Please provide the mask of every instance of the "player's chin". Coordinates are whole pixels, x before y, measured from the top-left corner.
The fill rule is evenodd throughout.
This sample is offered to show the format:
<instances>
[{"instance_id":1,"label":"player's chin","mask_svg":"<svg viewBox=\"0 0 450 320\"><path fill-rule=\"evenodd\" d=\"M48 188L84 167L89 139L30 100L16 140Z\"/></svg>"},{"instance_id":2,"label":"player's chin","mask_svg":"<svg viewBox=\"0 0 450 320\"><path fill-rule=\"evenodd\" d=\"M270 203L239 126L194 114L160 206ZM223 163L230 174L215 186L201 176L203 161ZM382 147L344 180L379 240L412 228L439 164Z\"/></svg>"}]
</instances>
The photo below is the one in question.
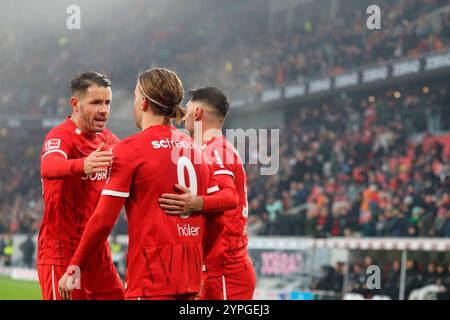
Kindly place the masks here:
<instances>
[{"instance_id":1,"label":"player's chin","mask_svg":"<svg viewBox=\"0 0 450 320\"><path fill-rule=\"evenodd\" d=\"M94 130L92 131L98 132L102 132L106 127L106 125L107 121L100 121L94 120L93 124L93 128Z\"/></svg>"}]
</instances>

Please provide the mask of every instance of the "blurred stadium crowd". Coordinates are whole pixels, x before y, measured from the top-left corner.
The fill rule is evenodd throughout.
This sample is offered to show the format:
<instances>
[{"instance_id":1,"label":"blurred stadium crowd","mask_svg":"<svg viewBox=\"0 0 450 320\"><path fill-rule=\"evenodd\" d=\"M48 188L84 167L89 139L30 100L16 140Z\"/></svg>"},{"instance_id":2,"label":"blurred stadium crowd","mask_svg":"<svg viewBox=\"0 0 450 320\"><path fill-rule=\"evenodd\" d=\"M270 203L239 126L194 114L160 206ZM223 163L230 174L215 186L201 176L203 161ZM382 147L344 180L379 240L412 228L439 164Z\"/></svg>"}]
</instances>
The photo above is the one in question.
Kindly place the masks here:
<instances>
[{"instance_id":1,"label":"blurred stadium crowd","mask_svg":"<svg viewBox=\"0 0 450 320\"><path fill-rule=\"evenodd\" d=\"M340 295L342 292L358 294L362 296L366 299L371 299L375 296L387 296L394 300L399 300L399 286L401 269L399 260L395 258L392 262L380 263L374 257L367 255L362 259L351 264L347 280L345 280L345 263L339 262L334 266L324 264L321 268L321 275L315 279L312 286L313 290L320 292L333 292ZM406 265L405 292L405 297L412 299L420 290L435 294L435 299L442 300L448 300L450 297L450 263L437 263L432 260L428 260L419 262L415 259L408 259ZM381 289L369 289L367 286L369 275L365 271L368 267L375 265L380 265L382 269ZM342 288L346 285L345 291Z\"/></svg>"},{"instance_id":2,"label":"blurred stadium crowd","mask_svg":"<svg viewBox=\"0 0 450 320\"><path fill-rule=\"evenodd\" d=\"M285 23L286 11L274 16L271 23L273 27L269 33L269 1L236 1L176 0L157 12L146 6L143 0L133 0L118 12L121 18L116 20L114 31L109 31L107 23L89 34L89 51L83 42L84 38L66 36L55 31L51 36L34 32L23 33L7 26L0 31L0 50L12 58L0 63L0 72L9 76L3 80L0 89L0 114L14 112L31 116L63 114L67 112L67 87L65 79L74 69L83 71L93 68L110 76L114 83L119 83L129 91L133 88L137 72L150 65L163 65L178 71L188 88L206 85L215 85L225 90L232 97L253 94L260 94L263 90L306 78L340 74L346 70L406 57L416 57L429 52L438 52L450 47L450 11L439 10L449 3L445 0L420 0L378 1L385 13L382 30L373 33L365 27L365 10L371 1L346 0L346 4L337 8L333 18L319 9L322 3L312 4L314 16L301 5L296 9L295 16L310 15L307 19L296 19L290 24ZM147 18L146 23L138 23L143 17Z\"/></svg>"},{"instance_id":3,"label":"blurred stadium crowd","mask_svg":"<svg viewBox=\"0 0 450 320\"><path fill-rule=\"evenodd\" d=\"M249 167L249 209L254 223L260 224L259 233L267 235L304 235L321 237L336 236L354 236L358 234L364 236L419 237L450 237L450 190L447 178L450 168L449 138L437 139L428 134L417 143L411 142L410 137L417 133L429 131L435 120L439 123L449 114L450 98L446 83L434 86L432 94L411 88L400 97L390 90L376 100L373 96L359 101L349 97L340 97L328 104L313 105L289 116L288 130L280 136L280 173L275 176L259 176L257 168ZM291 214L291 209L304 205L301 214ZM448 118L444 123L450 124Z\"/></svg>"},{"instance_id":4,"label":"blurred stadium crowd","mask_svg":"<svg viewBox=\"0 0 450 320\"><path fill-rule=\"evenodd\" d=\"M362 100L350 97L340 97L328 104L306 107L290 115L287 126L290 129L280 135L280 173L273 176L260 176L257 165L247 165L249 205L249 230L264 235L301 235L321 237L336 236L450 237L450 191L448 177L450 162L449 137L439 139L427 133L418 143L411 142L410 137L421 132L426 132L434 123L449 125L450 121L442 121L449 114L450 96L444 84L435 83L427 94L413 90L403 92L403 98L396 98L394 92L388 92L371 102L366 98ZM0 168L1 183L0 188L1 199L0 232L19 233L35 232L39 227L42 211L41 189L38 163L43 132L32 134L18 130L9 130L1 141ZM126 224L123 216L119 221L116 233L126 233ZM294 214L292 209L301 206L301 211Z\"/></svg>"}]
</instances>

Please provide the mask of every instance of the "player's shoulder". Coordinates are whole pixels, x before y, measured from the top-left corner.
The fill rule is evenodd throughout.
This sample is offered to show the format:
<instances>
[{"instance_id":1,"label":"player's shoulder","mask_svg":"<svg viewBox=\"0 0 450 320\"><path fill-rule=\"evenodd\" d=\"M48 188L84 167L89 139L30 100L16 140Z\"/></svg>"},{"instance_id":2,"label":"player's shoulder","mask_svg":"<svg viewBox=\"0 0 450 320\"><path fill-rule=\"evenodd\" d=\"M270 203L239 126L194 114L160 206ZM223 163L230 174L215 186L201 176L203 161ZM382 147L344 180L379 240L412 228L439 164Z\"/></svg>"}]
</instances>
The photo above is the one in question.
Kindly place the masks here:
<instances>
[{"instance_id":1,"label":"player's shoulder","mask_svg":"<svg viewBox=\"0 0 450 320\"><path fill-rule=\"evenodd\" d=\"M121 153L122 155L131 156L136 156L139 151L143 146L147 144L146 141L147 141L146 136L144 131L140 132L136 133L118 141L118 142L113 149L114 154L115 153Z\"/></svg>"},{"instance_id":2,"label":"player's shoulder","mask_svg":"<svg viewBox=\"0 0 450 320\"><path fill-rule=\"evenodd\" d=\"M140 139L139 140L140 136L141 133L138 133L134 134L125 138L118 142L115 148L133 147L133 145L137 143Z\"/></svg>"},{"instance_id":3,"label":"player's shoulder","mask_svg":"<svg viewBox=\"0 0 450 320\"><path fill-rule=\"evenodd\" d=\"M234 146L223 136L216 136L211 140L210 145L214 147L215 148L219 148L226 149L232 151L234 150Z\"/></svg>"},{"instance_id":4,"label":"player's shoulder","mask_svg":"<svg viewBox=\"0 0 450 320\"><path fill-rule=\"evenodd\" d=\"M233 144L228 140L224 137L222 137L224 148L225 148L229 151L237 155L238 153L238 152Z\"/></svg>"},{"instance_id":5,"label":"player's shoulder","mask_svg":"<svg viewBox=\"0 0 450 320\"><path fill-rule=\"evenodd\" d=\"M192 144L195 144L196 147L198 147L194 140L191 136L179 129L174 127L175 128L171 128L172 135L172 139L175 140L181 140L186 141Z\"/></svg>"},{"instance_id":6,"label":"player's shoulder","mask_svg":"<svg viewBox=\"0 0 450 320\"><path fill-rule=\"evenodd\" d=\"M51 129L49 131L46 135L46 140L49 138L56 138L65 139L73 137L73 136L76 132L76 127L72 125L67 121L69 120L65 120L65 121L57 125Z\"/></svg>"},{"instance_id":7,"label":"player's shoulder","mask_svg":"<svg viewBox=\"0 0 450 320\"><path fill-rule=\"evenodd\" d=\"M238 156L232 144L228 142L224 136L217 136L210 140L209 142L203 149L204 154L208 160L212 162L217 169L221 170L228 167L228 170L234 171L234 165L239 163Z\"/></svg>"},{"instance_id":8,"label":"player's shoulder","mask_svg":"<svg viewBox=\"0 0 450 320\"><path fill-rule=\"evenodd\" d=\"M215 137L211 144L212 149L214 153L219 152L224 158L225 156L234 158L239 156L239 155L233 144L228 141L224 136L219 136L221 137Z\"/></svg>"}]
</instances>

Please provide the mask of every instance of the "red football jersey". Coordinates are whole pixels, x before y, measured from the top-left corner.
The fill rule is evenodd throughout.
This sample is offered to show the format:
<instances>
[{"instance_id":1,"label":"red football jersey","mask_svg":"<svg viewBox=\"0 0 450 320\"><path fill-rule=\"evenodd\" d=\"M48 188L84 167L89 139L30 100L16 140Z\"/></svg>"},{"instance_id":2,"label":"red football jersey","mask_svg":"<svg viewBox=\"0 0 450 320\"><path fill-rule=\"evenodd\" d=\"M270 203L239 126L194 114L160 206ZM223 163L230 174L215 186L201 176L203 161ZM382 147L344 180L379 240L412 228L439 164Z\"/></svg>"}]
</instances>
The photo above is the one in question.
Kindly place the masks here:
<instances>
[{"instance_id":1,"label":"red football jersey","mask_svg":"<svg viewBox=\"0 0 450 320\"><path fill-rule=\"evenodd\" d=\"M42 178L44 206L43 219L38 238L37 264L47 264L65 266L69 263L78 245L87 222L95 208L108 177L108 169L103 172L88 175L84 174L74 175L59 179L50 179ZM79 130L68 116L66 121L52 129L45 138L41 153L41 159L52 153L62 154L67 159L76 159L85 157L98 148L101 143L105 143L107 148L111 148L119 142L118 138L107 129L93 137L87 136ZM100 252L98 256L92 259L92 265L110 261L109 245L105 244L105 249Z\"/></svg>"},{"instance_id":2,"label":"red football jersey","mask_svg":"<svg viewBox=\"0 0 450 320\"><path fill-rule=\"evenodd\" d=\"M236 190L239 197L239 205L234 209L226 211L222 214L218 214L214 213L206 215L206 226L204 236L204 253L205 261L204 270L208 276L220 276L237 272L247 269L251 266L251 262L248 252L247 218L248 216L247 183L246 175L242 161L237 151L232 144L228 142L224 136L212 138L206 145L203 151L206 159L212 166L215 176L220 175L229 175L233 177L235 181Z\"/></svg>"},{"instance_id":3,"label":"red football jersey","mask_svg":"<svg viewBox=\"0 0 450 320\"><path fill-rule=\"evenodd\" d=\"M128 221L129 246L128 250L126 280L126 298L174 295L198 292L201 278L202 256L202 237L204 230L204 216L200 213L184 216L169 215L161 209L158 200L163 193L173 193L175 184L187 186L194 194L205 195L219 190L207 162L203 161L201 149L195 144L191 138L172 126L166 125L155 125L124 140L115 147L111 176L101 194L127 198L125 205Z\"/></svg>"}]
</instances>

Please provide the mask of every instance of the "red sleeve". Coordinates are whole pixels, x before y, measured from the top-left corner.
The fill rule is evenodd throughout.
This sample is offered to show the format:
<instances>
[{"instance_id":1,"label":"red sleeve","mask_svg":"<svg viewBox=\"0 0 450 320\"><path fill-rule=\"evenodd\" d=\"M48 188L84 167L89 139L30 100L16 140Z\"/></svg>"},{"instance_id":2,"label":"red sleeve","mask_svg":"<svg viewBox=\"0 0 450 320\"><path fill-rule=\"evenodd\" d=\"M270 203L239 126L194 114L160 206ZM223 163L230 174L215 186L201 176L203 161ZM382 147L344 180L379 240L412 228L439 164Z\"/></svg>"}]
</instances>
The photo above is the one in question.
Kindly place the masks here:
<instances>
[{"instance_id":1,"label":"red sleeve","mask_svg":"<svg viewBox=\"0 0 450 320\"><path fill-rule=\"evenodd\" d=\"M233 151L229 149L226 145L219 147L214 147L211 151L211 157L213 160L212 166L215 176L222 175L228 175L234 178L235 166L237 163L237 159Z\"/></svg>"},{"instance_id":2,"label":"red sleeve","mask_svg":"<svg viewBox=\"0 0 450 320\"><path fill-rule=\"evenodd\" d=\"M84 174L84 158L76 159L67 159L72 145L72 135L64 129L56 128L48 133L44 141L41 152L41 175L43 178L54 179L62 178L77 174Z\"/></svg>"},{"instance_id":3,"label":"red sleeve","mask_svg":"<svg viewBox=\"0 0 450 320\"><path fill-rule=\"evenodd\" d=\"M84 174L84 158L75 159L71 159L67 160L62 154L56 153L52 153L43 158L41 164L41 177L49 179L57 179L78 174Z\"/></svg>"},{"instance_id":4,"label":"red sleeve","mask_svg":"<svg viewBox=\"0 0 450 320\"><path fill-rule=\"evenodd\" d=\"M203 208L203 212L221 212L232 209L236 208L239 202L239 197L237 191L235 187L234 179L229 175L217 175L216 179L219 189L220 190L211 195L202 196L204 204Z\"/></svg>"},{"instance_id":5,"label":"red sleeve","mask_svg":"<svg viewBox=\"0 0 450 320\"><path fill-rule=\"evenodd\" d=\"M130 189L134 174L138 164L137 150L131 146L129 142L120 142L113 150L113 156L114 156L112 164L111 175L106 184L102 192L102 195L107 195L125 198L129 198Z\"/></svg>"},{"instance_id":6,"label":"red sleeve","mask_svg":"<svg viewBox=\"0 0 450 320\"><path fill-rule=\"evenodd\" d=\"M218 183L217 182L214 174L214 170L213 167L208 165L208 175L209 173L207 189L206 195L207 193L208 195L216 192L219 191ZM205 158L204 160L206 161Z\"/></svg>"},{"instance_id":7,"label":"red sleeve","mask_svg":"<svg viewBox=\"0 0 450 320\"><path fill-rule=\"evenodd\" d=\"M45 137L41 152L41 159L44 159L47 155L52 154L59 154L68 159L68 156L73 143L73 135L69 132L61 128L56 127L49 132Z\"/></svg>"},{"instance_id":8,"label":"red sleeve","mask_svg":"<svg viewBox=\"0 0 450 320\"><path fill-rule=\"evenodd\" d=\"M124 198L107 196L101 196L101 197L93 214L90 218L85 228L79 245L69 265L77 265L82 271L90 259L90 257L98 252L104 245L119 215L125 200Z\"/></svg>"}]
</instances>

